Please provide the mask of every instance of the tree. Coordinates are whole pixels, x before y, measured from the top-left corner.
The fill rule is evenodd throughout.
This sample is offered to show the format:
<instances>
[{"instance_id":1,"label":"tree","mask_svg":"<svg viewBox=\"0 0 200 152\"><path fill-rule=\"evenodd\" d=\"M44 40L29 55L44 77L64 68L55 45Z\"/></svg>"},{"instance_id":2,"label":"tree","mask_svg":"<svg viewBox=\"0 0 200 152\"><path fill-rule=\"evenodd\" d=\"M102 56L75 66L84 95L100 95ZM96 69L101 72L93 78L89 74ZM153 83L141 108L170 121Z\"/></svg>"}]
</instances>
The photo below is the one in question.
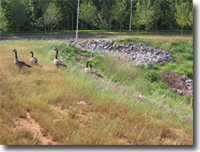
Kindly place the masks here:
<instances>
[{"instance_id":1,"label":"tree","mask_svg":"<svg viewBox=\"0 0 200 152\"><path fill-rule=\"evenodd\" d=\"M77 19L73 17L75 16L76 18L77 13L76 15L77 9L77 0L67 0L69 1L68 6L69 4L69 10L71 11L72 19L71 18L72 24L72 30L74 30L74 19ZM74 13L75 11L75 15Z\"/></svg>"},{"instance_id":2,"label":"tree","mask_svg":"<svg viewBox=\"0 0 200 152\"><path fill-rule=\"evenodd\" d=\"M118 0L114 6L112 8L112 13L114 20L116 20L120 25L120 31L121 33L121 28L123 23L126 19L126 17L129 12L128 10L127 12L127 5L125 0L122 0L120 3L120 0Z\"/></svg>"},{"instance_id":3,"label":"tree","mask_svg":"<svg viewBox=\"0 0 200 152\"><path fill-rule=\"evenodd\" d=\"M11 30L13 28L14 31L19 31L20 27L20 31L41 30L44 28L47 23L44 22L44 14L46 11L49 3L54 3L59 9L60 14L62 14L63 19L53 25L53 30L55 25L62 30L68 29L73 30L75 27L77 8L77 0L0 0L2 9L7 20L8 20L7 29ZM149 29L151 26L156 28L154 29L165 30L169 30L167 29L174 30L180 27L177 22L175 18L175 13L177 13L176 5L178 1L180 6L180 0L143 0L139 0L140 1L141 9L140 7L141 12L145 12L145 10L149 7L145 7L141 4L147 3L149 1L154 9L154 13L152 16L153 20L151 20L147 25ZM87 0L87 2L96 6L96 10L100 11L105 4L109 14L109 19L110 29L114 27L114 29L121 29L123 28L128 29L130 24L129 19L129 15L130 11L129 11L131 0ZM94 22L84 20L85 28L86 30L93 29ZM137 0L133 0L133 22L137 21L135 17L137 8L136 6ZM181 0L188 3L189 12L192 10L193 4L193 0ZM184 27L184 29L191 30L191 26L189 22L193 20L189 20ZM146 15L141 15L140 18L147 31L146 23L142 20L143 16L149 17L149 13L145 14ZM97 12L93 13L86 13L88 17L94 15L93 19L97 17ZM85 0L80 0L82 5ZM15 21L19 19L23 22ZM17 5L24 6L19 8ZM190 12L187 17L191 16ZM46 26L50 29L50 25ZM26 15L20 15L24 13ZM139 28L144 26L139 26ZM80 24L84 21L81 19L82 22ZM136 26L135 24L132 25Z\"/></svg>"},{"instance_id":4,"label":"tree","mask_svg":"<svg viewBox=\"0 0 200 152\"><path fill-rule=\"evenodd\" d=\"M189 12L188 25L192 27L193 30L193 7L190 13Z\"/></svg>"},{"instance_id":5,"label":"tree","mask_svg":"<svg viewBox=\"0 0 200 152\"><path fill-rule=\"evenodd\" d=\"M142 1L142 8L141 6L142 13L141 11L142 16L141 17L142 23L144 23L145 27L145 31L147 34L147 28L149 24L153 21L154 10L154 6L151 5L151 1L149 0L144 0L146 1Z\"/></svg>"},{"instance_id":6,"label":"tree","mask_svg":"<svg viewBox=\"0 0 200 152\"><path fill-rule=\"evenodd\" d=\"M136 4L136 9L135 13L132 18L132 25L135 25L137 28L137 35L139 32L139 27L143 24L141 18L141 5L139 0L138 1Z\"/></svg>"},{"instance_id":7,"label":"tree","mask_svg":"<svg viewBox=\"0 0 200 152\"><path fill-rule=\"evenodd\" d=\"M181 26L181 36L183 33L183 27L188 23L189 9L188 4L187 2L183 2L183 0L180 0L179 3L176 3L175 8L176 8L175 17L175 18L177 22L177 24Z\"/></svg>"},{"instance_id":8,"label":"tree","mask_svg":"<svg viewBox=\"0 0 200 152\"><path fill-rule=\"evenodd\" d=\"M102 6L104 2L107 7L107 9L111 10L113 6L116 2L117 1L109 0L99 0L99 2L100 4L98 5ZM110 20L109 24L110 24L109 30L111 30L112 24L112 19L113 21L112 16L112 11L110 11Z\"/></svg>"},{"instance_id":9,"label":"tree","mask_svg":"<svg viewBox=\"0 0 200 152\"><path fill-rule=\"evenodd\" d=\"M161 6L160 8L161 2L160 1L162 0L156 0L154 3L155 6L153 7L155 8L154 15L155 26L155 30L158 30L158 27L157 22L161 15Z\"/></svg>"},{"instance_id":10,"label":"tree","mask_svg":"<svg viewBox=\"0 0 200 152\"><path fill-rule=\"evenodd\" d=\"M2 31L2 29L6 27L8 25L8 21L5 15L5 8L3 12L3 10L0 5L0 31Z\"/></svg>"},{"instance_id":11,"label":"tree","mask_svg":"<svg viewBox=\"0 0 200 152\"><path fill-rule=\"evenodd\" d=\"M18 25L19 29L19 33L20 31L20 26L24 24L25 23L27 18L26 17L27 13L26 10L26 6L23 2L22 4L22 1L19 1L15 3L10 4L12 5L12 7L10 11L10 16L11 20L14 24Z\"/></svg>"},{"instance_id":12,"label":"tree","mask_svg":"<svg viewBox=\"0 0 200 152\"><path fill-rule=\"evenodd\" d=\"M169 6L169 15L170 13L168 21L169 19L170 22L170 26L169 24L170 30L174 29L172 28L173 26L173 22L176 22L174 18L175 4L175 0L168 0Z\"/></svg>"},{"instance_id":13,"label":"tree","mask_svg":"<svg viewBox=\"0 0 200 152\"><path fill-rule=\"evenodd\" d=\"M47 15L45 13L48 7L48 3L43 0L43 1L40 0L39 3L39 7L41 11L41 17L40 18L36 20L36 27L38 28L42 28L44 24L45 30L45 36L46 34L46 29L47 21L47 17L44 17Z\"/></svg>"},{"instance_id":14,"label":"tree","mask_svg":"<svg viewBox=\"0 0 200 152\"><path fill-rule=\"evenodd\" d=\"M100 29L100 33L102 33L102 30L109 29L109 25L110 27L109 22L109 10L108 10L106 5L104 4L106 3L104 3L101 9L97 14L97 17L93 20L94 24L94 25Z\"/></svg>"},{"instance_id":15,"label":"tree","mask_svg":"<svg viewBox=\"0 0 200 152\"><path fill-rule=\"evenodd\" d=\"M86 22L86 34L87 32L87 25L88 23L92 23L93 19L94 20L96 13L97 9L96 8L91 1L87 2L87 0L84 0L83 3L81 3L79 10L80 14L79 12L79 18Z\"/></svg>"},{"instance_id":16,"label":"tree","mask_svg":"<svg viewBox=\"0 0 200 152\"><path fill-rule=\"evenodd\" d=\"M52 36L52 30L54 25L55 26L62 18L62 17L59 11L61 10L53 3L51 3L47 6L49 7L47 8L45 13L44 14L44 20L45 24L46 24L50 25L51 33Z\"/></svg>"},{"instance_id":17,"label":"tree","mask_svg":"<svg viewBox=\"0 0 200 152\"><path fill-rule=\"evenodd\" d=\"M34 28L35 30L35 26L37 21L38 9L39 0L33 0L34 8L34 21L35 25L34 23Z\"/></svg>"},{"instance_id":18,"label":"tree","mask_svg":"<svg viewBox=\"0 0 200 152\"><path fill-rule=\"evenodd\" d=\"M63 18L64 19L62 20L67 21L67 26L68 24L67 29L69 30L70 17L71 13L70 15L71 11L70 6L70 2L66 1L67 2L63 2L63 6L61 7L61 11ZM64 28L66 24L65 23L65 22L64 23Z\"/></svg>"}]
</instances>

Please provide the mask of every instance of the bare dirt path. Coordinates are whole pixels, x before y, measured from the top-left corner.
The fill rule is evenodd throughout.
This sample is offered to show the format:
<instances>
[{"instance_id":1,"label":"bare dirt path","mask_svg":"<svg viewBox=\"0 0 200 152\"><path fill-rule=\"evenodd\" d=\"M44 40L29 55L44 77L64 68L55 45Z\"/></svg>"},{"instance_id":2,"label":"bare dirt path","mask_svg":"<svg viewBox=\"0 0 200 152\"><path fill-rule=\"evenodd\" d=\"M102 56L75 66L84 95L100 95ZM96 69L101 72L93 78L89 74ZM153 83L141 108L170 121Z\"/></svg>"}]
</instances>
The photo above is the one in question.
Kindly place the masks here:
<instances>
[{"instance_id":1,"label":"bare dirt path","mask_svg":"<svg viewBox=\"0 0 200 152\"><path fill-rule=\"evenodd\" d=\"M16 128L15 127L14 131L17 129L21 130L19 129L30 131L32 132L34 136L38 138L42 146L43 145L61 145L57 142L55 142L50 139L52 138L50 134L49 134L45 136L42 134L40 125L33 119L31 118L29 113L27 111L25 118L13 118L14 124L15 122Z\"/></svg>"}]
</instances>

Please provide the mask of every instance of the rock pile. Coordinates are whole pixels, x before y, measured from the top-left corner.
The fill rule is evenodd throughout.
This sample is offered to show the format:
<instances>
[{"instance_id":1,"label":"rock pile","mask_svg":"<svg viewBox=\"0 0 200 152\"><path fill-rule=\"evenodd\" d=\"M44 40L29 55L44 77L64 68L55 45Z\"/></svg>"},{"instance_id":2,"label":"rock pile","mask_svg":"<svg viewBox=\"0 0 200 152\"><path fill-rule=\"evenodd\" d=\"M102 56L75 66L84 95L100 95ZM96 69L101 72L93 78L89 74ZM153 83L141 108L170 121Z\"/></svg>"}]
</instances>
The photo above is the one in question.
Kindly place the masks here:
<instances>
[{"instance_id":1,"label":"rock pile","mask_svg":"<svg viewBox=\"0 0 200 152\"><path fill-rule=\"evenodd\" d=\"M99 40L93 40L80 42L74 41L67 41L66 44L73 44L77 47L84 49L86 49L94 53L98 53L102 55L103 56L106 54L112 54L116 57L124 58L135 63L136 65L140 65L141 67L146 66L148 66L148 68L152 68L153 67L153 63L158 64L162 66L164 65L164 62L169 62L173 60L172 55L168 52L159 48L152 46L142 42L138 43L134 41L125 45L125 43L119 43L115 40L109 41L111 40L106 39L103 39Z\"/></svg>"},{"instance_id":2,"label":"rock pile","mask_svg":"<svg viewBox=\"0 0 200 152\"><path fill-rule=\"evenodd\" d=\"M158 65L163 66L165 62L169 62L173 61L172 55L168 52L159 48L157 48L154 46L149 45L143 42L139 43L133 41L127 44L123 43L125 42L120 43L115 40L101 39L99 40L93 40L80 42L76 41L67 41L65 42L67 45L72 44L79 48L86 49L94 53L98 53L102 55L103 56L106 54L112 54L116 57L127 59L127 61L131 61L137 65L142 66L140 67L147 66L149 67L147 68L152 68L154 63L155 64L160 64ZM165 72L163 72L159 74L163 79L164 77L164 82L166 82L171 86L169 87L177 93L178 93L182 95L193 95L193 80L188 79L186 76L179 77L179 75L175 73Z\"/></svg>"}]
</instances>

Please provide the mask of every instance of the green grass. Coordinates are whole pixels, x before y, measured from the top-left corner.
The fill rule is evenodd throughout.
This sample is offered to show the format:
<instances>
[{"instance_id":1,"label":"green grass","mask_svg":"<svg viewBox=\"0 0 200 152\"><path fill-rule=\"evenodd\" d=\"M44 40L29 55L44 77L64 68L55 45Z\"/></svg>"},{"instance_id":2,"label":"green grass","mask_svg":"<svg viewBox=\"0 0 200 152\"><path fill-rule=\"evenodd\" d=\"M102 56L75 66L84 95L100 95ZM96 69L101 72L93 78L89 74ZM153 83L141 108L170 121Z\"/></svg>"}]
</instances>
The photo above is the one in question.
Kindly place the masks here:
<instances>
[{"instance_id":1,"label":"green grass","mask_svg":"<svg viewBox=\"0 0 200 152\"><path fill-rule=\"evenodd\" d=\"M129 43L133 40L139 43L140 42L144 42L148 44L162 49L167 51L172 54L173 59L174 61L170 63L165 63L165 66L161 66L155 65L154 71L157 73L165 71L169 71L179 73L181 77L181 75L185 75L190 78L193 79L193 38L189 38L169 37L149 37L151 38L145 37L136 37L134 38L121 38L117 39L119 42L124 41L125 43Z\"/></svg>"},{"instance_id":2,"label":"green grass","mask_svg":"<svg viewBox=\"0 0 200 152\"><path fill-rule=\"evenodd\" d=\"M20 36L37 35L45 35L45 32L43 31L20 31L20 33L18 32L5 32L1 33L1 36ZM127 31L129 30L122 30L121 32L118 30L102 30L102 34L137 34L137 31L135 30ZM156 30L158 31L152 30L154 31L151 30L147 31L147 34L181 34L181 31L179 30L161 30ZM74 35L76 34L76 30L58 30L60 31L53 30L52 35ZM79 35L83 35L87 34L91 35L96 34L101 34L100 31L101 30L79 30L78 33ZM183 34L192 34L192 31L190 30L185 30L184 29ZM140 29L139 34L146 34L145 31L146 30L141 30ZM47 35L51 35L51 31L47 31Z\"/></svg>"},{"instance_id":3,"label":"green grass","mask_svg":"<svg viewBox=\"0 0 200 152\"><path fill-rule=\"evenodd\" d=\"M104 58L97 54L98 55L95 55L96 58L92 61L99 69L102 73L104 75L109 79L115 82L119 85L124 85L132 88L129 88L140 94L144 95L151 99L158 101L166 100L165 104L171 103L170 104L170 106L177 106L182 100L184 104L187 105L189 104L190 96L189 97L177 95L168 89L168 85L163 82L159 78L158 73L162 71L171 71L175 72L179 71L183 71L183 74L189 75L190 71L193 75L193 71L188 69L186 64L182 64L182 70L181 68L177 68L178 66L176 62L172 63L169 63L162 67L158 66L157 65L155 69L148 70L147 68L141 69L129 63L126 63L126 61L122 61L109 56L104 57ZM66 56L70 52L78 52L78 50L77 49L73 47L69 48L69 46L65 46L60 50L67 50ZM192 111L189 106L185 106L182 110L184 111L188 111L191 113ZM52 42L51 46L48 44L49 47L53 47L56 45ZM158 80L159 81L155 82L154 81L158 79ZM63 43L59 46L62 47ZM188 72L186 74L184 70ZM44 44L44 48L46 48L45 46Z\"/></svg>"}]
</instances>

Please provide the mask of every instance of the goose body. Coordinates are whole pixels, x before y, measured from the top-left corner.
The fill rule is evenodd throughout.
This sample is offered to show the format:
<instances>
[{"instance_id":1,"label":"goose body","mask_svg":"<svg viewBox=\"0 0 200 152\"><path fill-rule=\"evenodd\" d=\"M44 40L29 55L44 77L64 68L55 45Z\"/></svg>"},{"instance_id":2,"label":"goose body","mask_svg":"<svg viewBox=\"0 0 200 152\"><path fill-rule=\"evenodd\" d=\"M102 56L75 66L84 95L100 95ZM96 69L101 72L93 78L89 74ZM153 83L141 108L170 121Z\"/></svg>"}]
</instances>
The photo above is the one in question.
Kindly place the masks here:
<instances>
[{"instance_id":1,"label":"goose body","mask_svg":"<svg viewBox=\"0 0 200 152\"><path fill-rule=\"evenodd\" d=\"M84 73L89 73L93 72L92 65L90 63L89 65L90 61L88 61L84 70L86 72ZM89 66L90 66L90 67L89 68Z\"/></svg>"},{"instance_id":2,"label":"goose body","mask_svg":"<svg viewBox=\"0 0 200 152\"><path fill-rule=\"evenodd\" d=\"M25 67L31 67L31 66L27 64L23 61L18 60L17 55L17 50L15 49L12 51L15 52L15 58L14 63L18 68L19 66L19 71L20 69L20 68Z\"/></svg>"},{"instance_id":3,"label":"goose body","mask_svg":"<svg viewBox=\"0 0 200 152\"><path fill-rule=\"evenodd\" d=\"M58 69L59 66L67 67L61 60L57 59L58 53L58 49L55 49L56 53L55 60L54 58L54 63Z\"/></svg>"},{"instance_id":4,"label":"goose body","mask_svg":"<svg viewBox=\"0 0 200 152\"><path fill-rule=\"evenodd\" d=\"M34 57L34 55L32 51L28 52L32 54L32 56L30 60L31 63L33 64L37 64L38 62L36 57Z\"/></svg>"},{"instance_id":5,"label":"goose body","mask_svg":"<svg viewBox=\"0 0 200 152\"><path fill-rule=\"evenodd\" d=\"M97 71L92 69L92 65L91 65L90 61L88 61L84 70L85 73L95 74L97 76L101 78L103 78L103 76L97 72Z\"/></svg>"}]
</instances>

